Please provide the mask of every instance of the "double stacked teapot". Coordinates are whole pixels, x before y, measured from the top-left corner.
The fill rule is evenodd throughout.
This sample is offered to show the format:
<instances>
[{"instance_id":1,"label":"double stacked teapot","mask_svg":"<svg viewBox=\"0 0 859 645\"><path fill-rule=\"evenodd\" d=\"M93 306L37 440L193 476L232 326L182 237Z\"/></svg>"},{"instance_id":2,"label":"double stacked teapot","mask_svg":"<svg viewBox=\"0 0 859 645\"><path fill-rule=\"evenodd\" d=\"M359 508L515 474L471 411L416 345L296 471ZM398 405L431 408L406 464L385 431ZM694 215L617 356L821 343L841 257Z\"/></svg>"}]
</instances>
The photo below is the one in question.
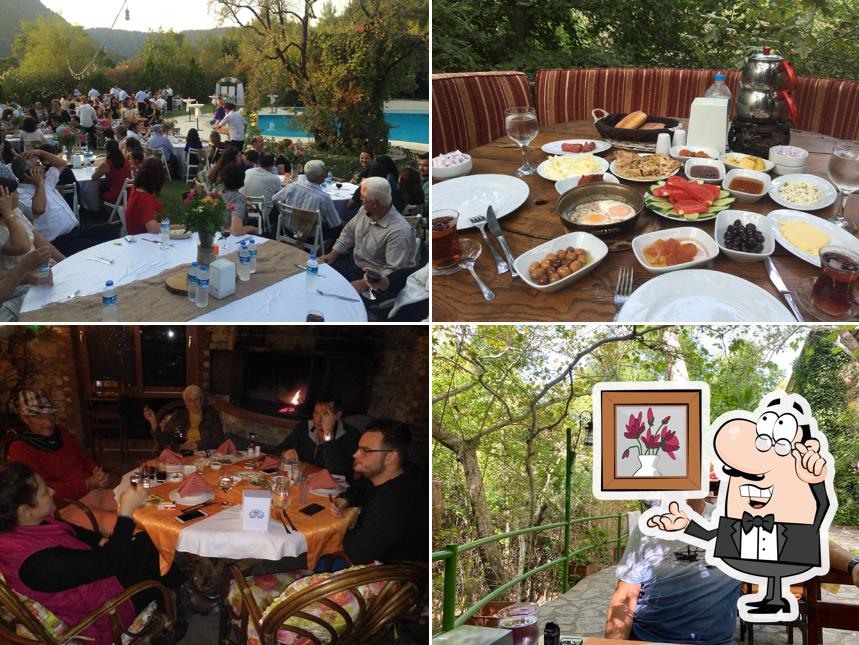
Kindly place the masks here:
<instances>
[{"instance_id":1,"label":"double stacked teapot","mask_svg":"<svg viewBox=\"0 0 859 645\"><path fill-rule=\"evenodd\" d=\"M762 51L751 55L742 70L739 91L736 99L735 110L736 118L746 121L757 122L789 121L798 124L798 111L790 92L797 87L797 77L792 65L780 56L771 52L771 47L763 47Z\"/></svg>"}]
</instances>

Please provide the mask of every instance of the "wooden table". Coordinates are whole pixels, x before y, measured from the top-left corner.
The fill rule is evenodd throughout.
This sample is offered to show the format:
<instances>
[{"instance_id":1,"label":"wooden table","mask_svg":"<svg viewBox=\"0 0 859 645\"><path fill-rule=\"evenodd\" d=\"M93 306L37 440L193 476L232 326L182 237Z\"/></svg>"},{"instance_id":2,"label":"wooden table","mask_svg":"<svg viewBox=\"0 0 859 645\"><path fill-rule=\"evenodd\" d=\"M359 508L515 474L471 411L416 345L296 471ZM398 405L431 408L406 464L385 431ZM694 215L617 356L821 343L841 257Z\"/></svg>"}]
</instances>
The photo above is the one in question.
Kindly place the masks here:
<instances>
[{"instance_id":1,"label":"wooden table","mask_svg":"<svg viewBox=\"0 0 859 645\"><path fill-rule=\"evenodd\" d=\"M655 276L638 263L631 250L612 252L593 272L570 286L553 293L539 292L508 273L499 276L490 253L484 248L476 264L478 274L496 294L495 300L488 302L483 299L472 277L464 269L454 275L433 277L433 321L611 321L616 312L612 299L619 269L623 265L633 266L635 288ZM514 257L567 232L554 208L558 195L554 183L536 175L523 178L531 190L526 202L514 212L502 218L500 222ZM507 137L469 151L473 159L472 175L490 173L512 175L523 159L521 152ZM592 121L577 121L543 128L529 148L529 162L535 167L550 156L540 150L541 146L552 141L574 138L600 139ZM790 142L809 151L809 162L804 172L825 177L830 154L836 140L828 136L794 130ZM748 280L766 290L786 306L780 294L768 279L763 262L747 264L736 262L721 254L703 268L729 273ZM819 269L795 257L777 244L772 260L790 290L804 279L817 276ZM655 219L661 229L690 225L699 227L714 236L715 219L701 224L673 222L646 211L641 217ZM734 202L731 207L765 214L782 207L766 196L756 203ZM859 222L859 197L848 201L846 213L851 220ZM831 206L813 213L824 218L835 217L837 202ZM470 229L461 235L485 245L478 229ZM651 184L620 181L644 193Z\"/></svg>"}]
</instances>

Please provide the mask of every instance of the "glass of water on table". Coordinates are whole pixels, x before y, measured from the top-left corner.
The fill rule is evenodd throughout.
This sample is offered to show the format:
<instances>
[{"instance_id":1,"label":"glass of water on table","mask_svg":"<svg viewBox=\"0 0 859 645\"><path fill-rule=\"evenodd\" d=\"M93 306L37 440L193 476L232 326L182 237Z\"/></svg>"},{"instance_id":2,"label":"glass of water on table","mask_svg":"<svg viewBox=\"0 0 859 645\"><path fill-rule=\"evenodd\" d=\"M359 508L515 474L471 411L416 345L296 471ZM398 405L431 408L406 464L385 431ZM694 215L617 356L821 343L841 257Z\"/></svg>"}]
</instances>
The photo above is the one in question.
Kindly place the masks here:
<instances>
[{"instance_id":1,"label":"glass of water on table","mask_svg":"<svg viewBox=\"0 0 859 645\"><path fill-rule=\"evenodd\" d=\"M519 145L522 151L523 159L523 165L516 170L514 174L519 177L528 176L537 172L529 163L527 157L527 150L528 146L538 134L539 129L537 116L535 108L529 107L512 107L505 110L505 123L507 135Z\"/></svg>"},{"instance_id":2,"label":"glass of water on table","mask_svg":"<svg viewBox=\"0 0 859 645\"><path fill-rule=\"evenodd\" d=\"M838 211L832 223L855 235L858 226L844 216L844 209L847 201L852 193L859 190L859 143L850 141L843 141L836 143L829 161L828 172L829 179L836 185L840 192Z\"/></svg>"}]
</instances>

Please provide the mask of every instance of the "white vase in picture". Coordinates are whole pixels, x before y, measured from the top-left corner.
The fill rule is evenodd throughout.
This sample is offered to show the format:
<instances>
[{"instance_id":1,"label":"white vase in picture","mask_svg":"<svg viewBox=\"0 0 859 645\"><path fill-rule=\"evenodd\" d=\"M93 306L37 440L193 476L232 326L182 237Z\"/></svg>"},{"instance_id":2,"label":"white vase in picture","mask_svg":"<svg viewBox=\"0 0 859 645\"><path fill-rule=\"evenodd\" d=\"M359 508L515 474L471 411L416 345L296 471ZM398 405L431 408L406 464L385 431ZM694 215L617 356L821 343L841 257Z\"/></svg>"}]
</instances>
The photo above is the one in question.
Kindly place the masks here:
<instances>
[{"instance_id":1,"label":"white vase in picture","mask_svg":"<svg viewBox=\"0 0 859 645\"><path fill-rule=\"evenodd\" d=\"M654 477L659 475L659 474L656 468L656 462L659 456L660 455L640 455L639 458L641 466L633 475L635 477Z\"/></svg>"}]
</instances>

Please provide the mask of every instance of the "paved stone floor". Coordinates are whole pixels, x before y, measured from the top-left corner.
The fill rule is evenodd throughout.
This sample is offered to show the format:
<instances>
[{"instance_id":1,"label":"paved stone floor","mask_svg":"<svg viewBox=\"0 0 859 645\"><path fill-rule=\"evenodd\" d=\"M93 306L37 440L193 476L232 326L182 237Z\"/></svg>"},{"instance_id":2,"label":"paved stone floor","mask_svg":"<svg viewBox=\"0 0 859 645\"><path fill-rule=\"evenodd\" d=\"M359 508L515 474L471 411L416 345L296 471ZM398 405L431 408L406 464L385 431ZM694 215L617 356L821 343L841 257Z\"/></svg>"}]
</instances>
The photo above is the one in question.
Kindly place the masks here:
<instances>
[{"instance_id":1,"label":"paved stone floor","mask_svg":"<svg viewBox=\"0 0 859 645\"><path fill-rule=\"evenodd\" d=\"M609 567L583 579L574 588L541 607L540 616L541 625L550 620L557 623L564 635L588 635L599 636L603 634L608 604L617 583L614 573L614 567ZM754 628L754 645L780 645L788 642L785 627L774 625L759 625ZM840 527L832 530L830 536L834 541L855 553L859 552L859 528ZM823 629L823 642L827 645L859 645L859 632ZM824 589L822 595L824 600L835 600L859 604L859 588L841 585L836 595ZM800 631L794 630L794 643L801 643ZM739 620L734 639L739 644Z\"/></svg>"}]
</instances>

